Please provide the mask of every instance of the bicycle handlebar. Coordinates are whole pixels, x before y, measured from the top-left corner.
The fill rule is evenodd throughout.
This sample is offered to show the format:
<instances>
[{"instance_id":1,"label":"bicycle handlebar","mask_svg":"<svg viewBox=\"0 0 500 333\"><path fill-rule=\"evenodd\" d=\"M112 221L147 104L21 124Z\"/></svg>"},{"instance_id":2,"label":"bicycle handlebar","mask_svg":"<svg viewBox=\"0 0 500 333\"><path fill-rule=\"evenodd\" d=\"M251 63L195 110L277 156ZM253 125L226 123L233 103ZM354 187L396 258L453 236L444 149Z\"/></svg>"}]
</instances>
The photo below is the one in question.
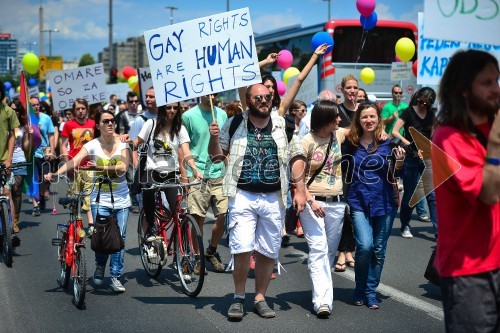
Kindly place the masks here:
<instances>
[{"instance_id":1,"label":"bicycle handlebar","mask_svg":"<svg viewBox=\"0 0 500 333\"><path fill-rule=\"evenodd\" d=\"M0 163L0 172L4 174L7 169L10 170L14 170L29 166L32 164L28 162L18 162L20 163L15 163L11 165L11 166L7 168L4 163Z\"/></svg>"},{"instance_id":2,"label":"bicycle handlebar","mask_svg":"<svg viewBox=\"0 0 500 333\"><path fill-rule=\"evenodd\" d=\"M64 179L68 187L70 193L76 196L87 196L91 194L94 191L96 184L101 183L106 183L111 182L111 178L104 176L99 176L94 179L91 181L92 185L91 188L87 191L82 191L78 192L73 190L72 187L72 182L70 178L65 175L59 174L61 175L52 175L52 179Z\"/></svg>"},{"instance_id":3,"label":"bicycle handlebar","mask_svg":"<svg viewBox=\"0 0 500 333\"><path fill-rule=\"evenodd\" d=\"M203 183L200 181L193 181L195 182L187 183L180 183L160 184L152 184L152 186L148 188L142 188L143 191L160 190L172 188L184 188L189 186L193 186L200 185Z\"/></svg>"}]
</instances>

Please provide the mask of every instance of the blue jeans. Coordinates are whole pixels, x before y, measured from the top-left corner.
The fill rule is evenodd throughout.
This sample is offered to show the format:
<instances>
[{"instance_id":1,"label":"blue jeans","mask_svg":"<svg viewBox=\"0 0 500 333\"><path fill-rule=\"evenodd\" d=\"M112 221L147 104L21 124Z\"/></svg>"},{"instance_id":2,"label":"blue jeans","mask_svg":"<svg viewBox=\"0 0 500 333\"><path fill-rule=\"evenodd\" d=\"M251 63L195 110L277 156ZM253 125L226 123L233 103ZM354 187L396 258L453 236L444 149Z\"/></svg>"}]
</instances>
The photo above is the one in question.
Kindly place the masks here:
<instances>
[{"instance_id":1,"label":"blue jeans","mask_svg":"<svg viewBox=\"0 0 500 333\"><path fill-rule=\"evenodd\" d=\"M124 254L125 252L124 249L119 252L109 255L95 253L95 261L96 265L105 267L107 263L108 257L111 256L110 263L110 277L118 277L122 274L124 266ZM125 242L126 234L127 223L129 212L129 208L125 208L121 209L115 209L115 213L122 236L122 237ZM112 211L112 208L101 206L99 208L99 214L106 216L111 215ZM96 219L97 211L97 205L91 205L91 209L94 221Z\"/></svg>"},{"instance_id":2,"label":"blue jeans","mask_svg":"<svg viewBox=\"0 0 500 333\"><path fill-rule=\"evenodd\" d=\"M367 297L375 297L376 289L379 284L384 263L387 244L388 239L391 233L393 223L397 210L395 209L388 215L376 217L371 217L364 212L352 209L352 216L356 245L355 262L356 260L355 271L356 292Z\"/></svg>"},{"instance_id":3,"label":"blue jeans","mask_svg":"<svg viewBox=\"0 0 500 333\"><path fill-rule=\"evenodd\" d=\"M420 158L408 157L404 161L405 170L405 174L403 178L404 194L401 203L400 217L401 223L401 232L405 227L410 226L411 215L414 207L409 206L410 200L418 184L418 182L425 168L424 162ZM435 195L433 191L426 196L427 203L429 210L430 218L434 227L435 233L437 233L437 219Z\"/></svg>"}]
</instances>

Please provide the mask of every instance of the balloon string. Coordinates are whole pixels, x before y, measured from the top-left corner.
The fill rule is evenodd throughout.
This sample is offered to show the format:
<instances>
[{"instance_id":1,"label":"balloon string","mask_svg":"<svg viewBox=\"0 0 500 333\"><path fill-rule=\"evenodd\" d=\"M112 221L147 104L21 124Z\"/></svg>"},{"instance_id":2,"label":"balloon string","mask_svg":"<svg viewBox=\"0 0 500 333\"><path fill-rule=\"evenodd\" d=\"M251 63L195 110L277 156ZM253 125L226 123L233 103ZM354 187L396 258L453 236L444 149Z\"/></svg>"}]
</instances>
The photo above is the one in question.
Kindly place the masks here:
<instances>
[{"instance_id":1,"label":"balloon string","mask_svg":"<svg viewBox=\"0 0 500 333\"><path fill-rule=\"evenodd\" d=\"M360 46L358 50L357 58L356 59L356 63L358 63L360 59L361 53L364 48L365 43L367 38L368 30L367 30L363 28L362 34L360 42Z\"/></svg>"}]
</instances>

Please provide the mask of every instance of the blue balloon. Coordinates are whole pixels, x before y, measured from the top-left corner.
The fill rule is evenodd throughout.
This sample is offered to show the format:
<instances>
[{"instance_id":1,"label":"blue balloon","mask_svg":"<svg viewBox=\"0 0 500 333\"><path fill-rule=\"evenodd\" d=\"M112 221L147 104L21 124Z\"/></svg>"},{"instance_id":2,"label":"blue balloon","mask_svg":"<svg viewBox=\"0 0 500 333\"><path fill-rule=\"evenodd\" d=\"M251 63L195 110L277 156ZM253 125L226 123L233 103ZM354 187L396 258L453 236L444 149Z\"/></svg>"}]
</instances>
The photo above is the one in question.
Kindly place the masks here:
<instances>
[{"instance_id":1,"label":"blue balloon","mask_svg":"<svg viewBox=\"0 0 500 333\"><path fill-rule=\"evenodd\" d=\"M34 78L30 78L28 81L28 86L34 86L36 84L36 80Z\"/></svg>"},{"instance_id":2,"label":"blue balloon","mask_svg":"<svg viewBox=\"0 0 500 333\"><path fill-rule=\"evenodd\" d=\"M6 91L10 90L12 86L12 85L9 81L5 81L4 83L4 87Z\"/></svg>"},{"instance_id":3,"label":"blue balloon","mask_svg":"<svg viewBox=\"0 0 500 333\"><path fill-rule=\"evenodd\" d=\"M333 37L328 33L326 32L317 32L313 37L311 41L311 46L314 52L320 45L325 44L329 45L329 46L325 54L326 54L330 53L333 47L334 43Z\"/></svg>"},{"instance_id":4,"label":"blue balloon","mask_svg":"<svg viewBox=\"0 0 500 333\"><path fill-rule=\"evenodd\" d=\"M360 16L360 21L361 25L365 30L369 30L373 29L376 25L378 18L376 13L375 11L368 17Z\"/></svg>"},{"instance_id":5,"label":"blue balloon","mask_svg":"<svg viewBox=\"0 0 500 333\"><path fill-rule=\"evenodd\" d=\"M45 96L41 97L40 101L44 101L47 100L47 96L43 95Z\"/></svg>"},{"instance_id":6,"label":"blue balloon","mask_svg":"<svg viewBox=\"0 0 500 333\"><path fill-rule=\"evenodd\" d=\"M48 92L51 92L51 86L48 87Z\"/></svg>"}]
</instances>

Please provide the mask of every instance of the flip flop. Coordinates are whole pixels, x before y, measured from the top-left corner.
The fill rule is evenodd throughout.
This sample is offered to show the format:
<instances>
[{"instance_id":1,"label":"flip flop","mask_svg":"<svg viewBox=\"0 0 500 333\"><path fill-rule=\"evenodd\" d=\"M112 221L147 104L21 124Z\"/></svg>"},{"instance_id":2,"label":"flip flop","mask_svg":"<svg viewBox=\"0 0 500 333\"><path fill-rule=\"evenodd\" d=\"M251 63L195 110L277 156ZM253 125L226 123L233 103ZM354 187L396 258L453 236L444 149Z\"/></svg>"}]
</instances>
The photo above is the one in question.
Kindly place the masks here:
<instances>
[{"instance_id":1,"label":"flip flop","mask_svg":"<svg viewBox=\"0 0 500 333\"><path fill-rule=\"evenodd\" d=\"M346 261L345 263L348 267L355 268L355 261L353 260L351 261Z\"/></svg>"},{"instance_id":2,"label":"flip flop","mask_svg":"<svg viewBox=\"0 0 500 333\"><path fill-rule=\"evenodd\" d=\"M337 262L334 269L335 272L345 272L346 270L346 265L345 261L344 263L339 263Z\"/></svg>"}]
</instances>

